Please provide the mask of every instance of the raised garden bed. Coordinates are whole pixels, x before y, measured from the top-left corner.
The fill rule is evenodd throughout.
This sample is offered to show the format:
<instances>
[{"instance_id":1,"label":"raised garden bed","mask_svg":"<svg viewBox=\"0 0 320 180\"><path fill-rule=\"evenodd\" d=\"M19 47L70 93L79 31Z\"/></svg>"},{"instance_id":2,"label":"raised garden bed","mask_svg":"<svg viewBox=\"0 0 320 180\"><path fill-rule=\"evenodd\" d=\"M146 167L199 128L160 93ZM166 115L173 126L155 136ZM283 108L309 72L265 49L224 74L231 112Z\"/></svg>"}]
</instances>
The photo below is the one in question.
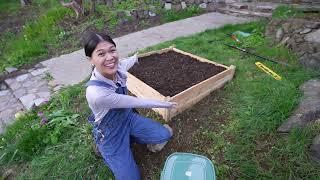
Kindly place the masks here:
<instances>
[{"instance_id":1,"label":"raised garden bed","mask_svg":"<svg viewBox=\"0 0 320 180\"><path fill-rule=\"evenodd\" d=\"M157 112L167 121L176 115L195 104L213 91L223 86L224 84L232 79L235 71L235 66L232 65L229 67L180 50L172 47L139 55L139 65L136 65L131 68L128 74L128 90L138 97L145 98L150 98L165 101L177 102L178 104L177 108L169 110L167 109L154 108L153 110Z\"/></svg>"}]
</instances>

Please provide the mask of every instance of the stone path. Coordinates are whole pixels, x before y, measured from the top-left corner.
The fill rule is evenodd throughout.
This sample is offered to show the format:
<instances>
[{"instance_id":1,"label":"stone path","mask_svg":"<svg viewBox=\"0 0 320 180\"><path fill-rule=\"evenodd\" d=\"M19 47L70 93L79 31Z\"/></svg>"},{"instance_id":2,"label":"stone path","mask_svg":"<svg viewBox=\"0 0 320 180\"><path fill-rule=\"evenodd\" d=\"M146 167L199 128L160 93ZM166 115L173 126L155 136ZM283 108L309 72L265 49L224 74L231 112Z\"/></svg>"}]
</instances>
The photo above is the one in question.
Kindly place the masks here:
<instances>
[{"instance_id":1,"label":"stone path","mask_svg":"<svg viewBox=\"0 0 320 180\"><path fill-rule=\"evenodd\" d=\"M5 82L8 87L6 90L0 91L0 134L5 128L5 127L13 122L16 113L21 112L25 110L29 110L36 106L39 106L49 100L52 93L57 91L61 86L55 84L48 73L48 68L44 67L40 64L35 66L36 68L29 69L27 73L25 73L13 78L6 79Z\"/></svg>"},{"instance_id":2,"label":"stone path","mask_svg":"<svg viewBox=\"0 0 320 180\"><path fill-rule=\"evenodd\" d=\"M35 68L28 70L28 72L17 77L6 79L5 82L9 89L0 91L0 133L2 133L6 126L13 122L16 113L20 111L32 109L32 108L48 101L53 93L57 91L63 86L76 84L86 79L91 74L91 67L87 59L84 55L83 49L75 52L50 59L35 66ZM186 19L165 24L130 34L114 39L116 43L121 57L125 57L139 50L167 41L172 40L178 37L187 36L201 32L210 29L218 28L228 24L245 23L254 19L243 18L217 13L209 13L203 15Z\"/></svg>"}]
</instances>

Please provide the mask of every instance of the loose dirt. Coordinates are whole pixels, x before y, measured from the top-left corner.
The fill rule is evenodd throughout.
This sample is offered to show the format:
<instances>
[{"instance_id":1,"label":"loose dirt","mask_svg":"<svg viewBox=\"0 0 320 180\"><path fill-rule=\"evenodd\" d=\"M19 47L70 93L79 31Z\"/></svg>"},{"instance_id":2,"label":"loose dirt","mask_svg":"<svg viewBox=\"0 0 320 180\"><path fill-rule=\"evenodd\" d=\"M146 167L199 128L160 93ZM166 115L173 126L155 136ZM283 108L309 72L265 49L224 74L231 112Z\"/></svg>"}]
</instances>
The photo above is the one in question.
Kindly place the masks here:
<instances>
[{"instance_id":1,"label":"loose dirt","mask_svg":"<svg viewBox=\"0 0 320 180\"><path fill-rule=\"evenodd\" d=\"M224 157L223 153L216 152L212 152L212 150L215 140L205 135L204 132L220 132L222 127L228 123L229 111L220 111L227 106L224 102L222 90L216 90L204 99L188 110L172 119L168 124L172 127L174 134L172 138L163 150L157 153L153 153L147 150L146 145L136 144L133 145L133 151L135 159L141 171L142 179L147 180L152 179L159 179L161 170L162 170L167 157L174 152L186 152L200 154L212 159L212 153L216 154L214 160L219 163L224 161ZM142 109L138 109L139 113L155 120L162 121L159 115L150 110ZM233 140L228 138L231 142Z\"/></svg>"},{"instance_id":2,"label":"loose dirt","mask_svg":"<svg viewBox=\"0 0 320 180\"><path fill-rule=\"evenodd\" d=\"M145 57L139 58L139 64L132 67L129 72L142 81L165 96L173 96L221 72L226 69L223 67L217 66L213 64L199 61L190 56L175 52L176 51L170 51L165 53L159 54L155 54Z\"/></svg>"}]
</instances>

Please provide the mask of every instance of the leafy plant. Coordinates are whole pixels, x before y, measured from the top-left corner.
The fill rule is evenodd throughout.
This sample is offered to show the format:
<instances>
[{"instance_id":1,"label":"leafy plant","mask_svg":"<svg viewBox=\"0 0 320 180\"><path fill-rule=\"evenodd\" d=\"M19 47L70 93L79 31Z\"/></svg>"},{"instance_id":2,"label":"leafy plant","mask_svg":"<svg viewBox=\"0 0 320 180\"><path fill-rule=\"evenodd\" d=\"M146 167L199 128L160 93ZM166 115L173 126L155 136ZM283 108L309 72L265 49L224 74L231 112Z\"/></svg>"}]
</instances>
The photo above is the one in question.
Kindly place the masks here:
<instances>
[{"instance_id":1,"label":"leafy plant","mask_svg":"<svg viewBox=\"0 0 320 180\"><path fill-rule=\"evenodd\" d=\"M278 18L285 19L291 17L302 17L304 15L302 11L298 9L293 6L292 6L283 5L278 7L273 11L272 16L274 18Z\"/></svg>"}]
</instances>

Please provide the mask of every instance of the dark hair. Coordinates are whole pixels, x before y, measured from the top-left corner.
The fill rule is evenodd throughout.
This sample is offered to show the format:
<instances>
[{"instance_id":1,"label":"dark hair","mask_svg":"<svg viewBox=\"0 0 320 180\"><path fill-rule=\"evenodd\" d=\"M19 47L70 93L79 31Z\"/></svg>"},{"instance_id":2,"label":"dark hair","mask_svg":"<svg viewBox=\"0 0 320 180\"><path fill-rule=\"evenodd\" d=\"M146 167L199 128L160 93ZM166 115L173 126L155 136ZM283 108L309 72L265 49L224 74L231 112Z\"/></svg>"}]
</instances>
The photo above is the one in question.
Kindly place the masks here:
<instances>
[{"instance_id":1,"label":"dark hair","mask_svg":"<svg viewBox=\"0 0 320 180\"><path fill-rule=\"evenodd\" d=\"M104 33L101 33L89 32L85 35L84 40L84 46L85 54L87 57L91 57L94 50L99 43L105 41L110 43L116 46L115 42L113 41L111 37Z\"/></svg>"}]
</instances>

